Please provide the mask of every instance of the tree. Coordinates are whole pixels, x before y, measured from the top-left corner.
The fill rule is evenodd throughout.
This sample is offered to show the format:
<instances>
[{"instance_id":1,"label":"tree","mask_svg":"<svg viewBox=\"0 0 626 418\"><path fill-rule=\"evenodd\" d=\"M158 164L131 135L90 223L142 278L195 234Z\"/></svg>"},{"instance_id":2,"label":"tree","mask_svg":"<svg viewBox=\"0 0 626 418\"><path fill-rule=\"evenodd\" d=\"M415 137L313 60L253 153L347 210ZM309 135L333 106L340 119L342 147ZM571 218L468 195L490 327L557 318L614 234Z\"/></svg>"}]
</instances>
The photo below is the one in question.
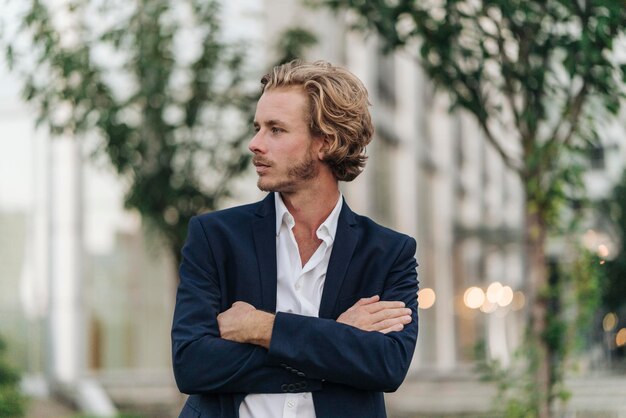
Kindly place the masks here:
<instances>
[{"instance_id":1,"label":"tree","mask_svg":"<svg viewBox=\"0 0 626 418\"><path fill-rule=\"evenodd\" d=\"M608 217L614 224L619 235L620 240L617 252L612 260L607 260L604 265L605 281L604 279L602 296L604 308L614 311L618 311L626 309L626 207L626 172L624 172L620 183L616 185L613 191L611 199L600 203L604 215Z\"/></svg>"},{"instance_id":2,"label":"tree","mask_svg":"<svg viewBox=\"0 0 626 418\"><path fill-rule=\"evenodd\" d=\"M26 411L26 398L20 393L19 386L20 376L18 372L6 362L5 358L6 350L6 346L4 339L0 338L0 418L16 418L24 416Z\"/></svg>"},{"instance_id":3,"label":"tree","mask_svg":"<svg viewBox=\"0 0 626 418\"><path fill-rule=\"evenodd\" d=\"M534 406L535 413L542 418L550 416L550 405L556 394L553 390L556 376L554 362L558 356L550 310L551 288L546 260L546 241L550 231L559 226L559 215L564 202L580 200L582 193L580 153L599 140L599 122L602 117L617 113L624 93L623 84L626 74L626 66L616 60L615 51L626 28L626 10L621 3L608 0L477 0L403 1L317 0L334 9L348 9L358 18L355 27L362 30L374 30L383 40L388 50L401 49L413 52L437 88L449 93L454 107L464 108L474 116L489 143L498 153L508 168L519 174L525 193L525 244L527 256L528 297L531 308L529 319L530 337L534 342L536 356L529 362L534 370L535 387L540 395Z\"/></svg>"},{"instance_id":4,"label":"tree","mask_svg":"<svg viewBox=\"0 0 626 418\"><path fill-rule=\"evenodd\" d=\"M100 142L95 155L104 155L127 184L125 206L138 210L144 220L164 237L167 246L178 262L189 219L200 212L215 209L223 198L229 195L231 181L246 168L249 158L245 145L250 136L252 108L255 97L243 85L243 46L225 42L220 29L218 0L137 0L132 2L87 0L70 0L53 9L44 0L31 0L24 4L18 27L11 32L11 22L5 21L4 49L8 63L24 80L23 97L37 108L38 124L46 124L52 135L83 139L89 135L97 135Z\"/></svg>"}]
</instances>

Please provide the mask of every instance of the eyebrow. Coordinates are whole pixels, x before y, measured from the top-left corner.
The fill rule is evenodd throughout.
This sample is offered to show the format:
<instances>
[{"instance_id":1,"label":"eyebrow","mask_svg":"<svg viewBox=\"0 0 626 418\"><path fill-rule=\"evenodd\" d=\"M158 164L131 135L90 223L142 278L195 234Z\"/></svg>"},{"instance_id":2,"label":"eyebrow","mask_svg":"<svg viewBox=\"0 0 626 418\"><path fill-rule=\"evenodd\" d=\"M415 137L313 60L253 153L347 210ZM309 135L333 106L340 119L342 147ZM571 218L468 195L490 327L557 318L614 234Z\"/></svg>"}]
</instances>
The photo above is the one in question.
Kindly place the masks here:
<instances>
[{"instance_id":1,"label":"eyebrow","mask_svg":"<svg viewBox=\"0 0 626 418\"><path fill-rule=\"evenodd\" d=\"M282 121L274 119L272 119L264 122L264 125L267 126L285 125L286 125L286 123ZM259 122L255 120L252 124L256 127L260 126Z\"/></svg>"}]
</instances>

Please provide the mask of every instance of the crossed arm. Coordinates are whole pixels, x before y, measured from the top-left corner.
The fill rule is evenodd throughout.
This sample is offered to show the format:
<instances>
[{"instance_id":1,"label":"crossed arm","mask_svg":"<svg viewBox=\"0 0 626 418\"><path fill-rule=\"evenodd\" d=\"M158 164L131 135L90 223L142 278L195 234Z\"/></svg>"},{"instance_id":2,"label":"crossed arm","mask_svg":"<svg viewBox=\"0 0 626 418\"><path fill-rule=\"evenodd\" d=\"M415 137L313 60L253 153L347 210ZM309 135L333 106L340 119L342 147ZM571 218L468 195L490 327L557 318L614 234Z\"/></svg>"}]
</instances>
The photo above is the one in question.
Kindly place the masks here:
<instances>
[{"instance_id":1,"label":"crossed arm","mask_svg":"<svg viewBox=\"0 0 626 418\"><path fill-rule=\"evenodd\" d=\"M337 322L352 326L364 331L376 331L386 334L393 331L400 331L412 321L410 308L405 308L404 302L398 301L380 301L380 296L376 295L371 297L361 299L338 317ZM217 319L221 338L240 343L247 343L257 345L269 349L275 316L276 315L258 310L253 306L245 302L238 301L229 309L218 315Z\"/></svg>"},{"instance_id":2,"label":"crossed arm","mask_svg":"<svg viewBox=\"0 0 626 418\"><path fill-rule=\"evenodd\" d=\"M385 287L380 296L362 299L334 320L282 313L272 314L260 311L243 302L237 302L229 309L223 311L221 285L209 242L199 221L194 218L190 224L188 240L184 249L172 333L173 369L179 389L185 393L280 393L285 384L306 382L305 386L300 385L304 391L321 390L323 380L366 390L388 391L397 388L406 373L413 351L417 334L416 312L415 241L407 240L385 280ZM301 371L305 376L293 374L293 368ZM282 364L289 364L292 369L286 369Z\"/></svg>"}]
</instances>

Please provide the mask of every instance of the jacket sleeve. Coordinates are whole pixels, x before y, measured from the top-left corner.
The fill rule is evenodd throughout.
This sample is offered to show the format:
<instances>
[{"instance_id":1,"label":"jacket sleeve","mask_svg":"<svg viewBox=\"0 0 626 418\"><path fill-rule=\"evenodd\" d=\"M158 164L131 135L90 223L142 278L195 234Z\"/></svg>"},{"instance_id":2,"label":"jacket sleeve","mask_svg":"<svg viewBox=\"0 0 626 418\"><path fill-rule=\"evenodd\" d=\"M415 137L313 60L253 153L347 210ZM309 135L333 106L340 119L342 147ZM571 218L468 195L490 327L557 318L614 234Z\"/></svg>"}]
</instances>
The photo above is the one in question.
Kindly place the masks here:
<instances>
[{"instance_id":1,"label":"jacket sleeve","mask_svg":"<svg viewBox=\"0 0 626 418\"><path fill-rule=\"evenodd\" d=\"M304 378L295 371L268 364L267 359L267 350L261 347L229 341L220 338L217 317L221 310L221 292L214 259L203 228L196 217L190 221L187 241L183 249L180 270L180 283L178 289L172 329L172 348L174 376L181 392L189 394L214 393L272 393L313 391L321 389L321 382Z\"/></svg>"},{"instance_id":2,"label":"jacket sleeve","mask_svg":"<svg viewBox=\"0 0 626 418\"><path fill-rule=\"evenodd\" d=\"M276 316L269 351L269 361L273 364L288 365L301 371L306 377L347 385L359 389L377 391L395 391L404 379L414 352L418 332L417 311L417 279L415 254L416 244L414 239L407 237L385 281L385 287L380 300L403 301L412 311L412 322L401 331L384 334L377 332L368 332L328 319L315 318L279 312Z\"/></svg>"}]
</instances>

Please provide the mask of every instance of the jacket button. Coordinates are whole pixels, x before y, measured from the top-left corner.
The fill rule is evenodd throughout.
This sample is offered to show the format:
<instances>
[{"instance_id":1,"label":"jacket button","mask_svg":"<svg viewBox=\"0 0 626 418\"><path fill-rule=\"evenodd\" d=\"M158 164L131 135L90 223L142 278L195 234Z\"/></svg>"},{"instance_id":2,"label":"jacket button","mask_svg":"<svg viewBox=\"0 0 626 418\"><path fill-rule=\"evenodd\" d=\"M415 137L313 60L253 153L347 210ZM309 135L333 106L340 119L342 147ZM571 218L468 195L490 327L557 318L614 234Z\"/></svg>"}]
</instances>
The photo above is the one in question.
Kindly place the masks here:
<instances>
[{"instance_id":1,"label":"jacket button","mask_svg":"<svg viewBox=\"0 0 626 418\"><path fill-rule=\"evenodd\" d=\"M281 389L283 392L287 392L288 390L288 386L287 384L283 384L282 386L281 384Z\"/></svg>"},{"instance_id":2,"label":"jacket button","mask_svg":"<svg viewBox=\"0 0 626 418\"><path fill-rule=\"evenodd\" d=\"M297 372L297 375L300 377L305 377L305 374L302 372Z\"/></svg>"},{"instance_id":3,"label":"jacket button","mask_svg":"<svg viewBox=\"0 0 626 418\"><path fill-rule=\"evenodd\" d=\"M289 384L288 387L288 391L290 392L294 392L296 388L297 387L293 384Z\"/></svg>"}]
</instances>

